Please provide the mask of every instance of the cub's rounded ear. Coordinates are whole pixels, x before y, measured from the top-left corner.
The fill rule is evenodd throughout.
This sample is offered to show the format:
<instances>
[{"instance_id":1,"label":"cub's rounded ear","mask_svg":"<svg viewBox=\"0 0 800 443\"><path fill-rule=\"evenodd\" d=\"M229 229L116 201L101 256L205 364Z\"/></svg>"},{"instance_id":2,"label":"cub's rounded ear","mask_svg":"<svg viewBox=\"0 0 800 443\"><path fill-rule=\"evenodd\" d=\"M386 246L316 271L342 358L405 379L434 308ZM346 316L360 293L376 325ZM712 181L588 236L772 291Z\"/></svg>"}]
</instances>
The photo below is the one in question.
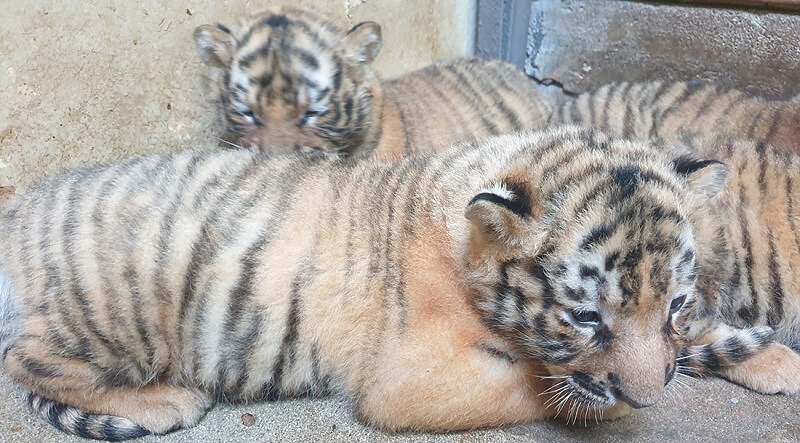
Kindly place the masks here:
<instances>
[{"instance_id":1,"label":"cub's rounded ear","mask_svg":"<svg viewBox=\"0 0 800 443\"><path fill-rule=\"evenodd\" d=\"M535 223L532 213L532 206L531 195L523 185L503 183L491 186L481 191L472 198L465 210L465 216L471 223L471 246L482 251L489 250L497 254L507 253L512 254L529 239Z\"/></svg>"},{"instance_id":2,"label":"cub's rounded ear","mask_svg":"<svg viewBox=\"0 0 800 443\"><path fill-rule=\"evenodd\" d=\"M724 187L727 182L729 171L728 167L722 162L715 160L701 160L684 155L674 159L672 163L675 170L678 174L686 177L688 186L691 193L706 199L713 197L719 193Z\"/></svg>"},{"instance_id":3,"label":"cub's rounded ear","mask_svg":"<svg viewBox=\"0 0 800 443\"><path fill-rule=\"evenodd\" d=\"M193 38L199 55L206 65L213 67L225 68L230 65L233 55L233 51L235 44L235 39L227 27L219 25L203 25L196 28L193 34Z\"/></svg>"},{"instance_id":4,"label":"cub's rounded ear","mask_svg":"<svg viewBox=\"0 0 800 443\"><path fill-rule=\"evenodd\" d=\"M369 63L373 61L377 56L382 46L381 26L374 22L363 22L354 26L346 35L344 41L344 54L347 59L356 64Z\"/></svg>"}]
</instances>

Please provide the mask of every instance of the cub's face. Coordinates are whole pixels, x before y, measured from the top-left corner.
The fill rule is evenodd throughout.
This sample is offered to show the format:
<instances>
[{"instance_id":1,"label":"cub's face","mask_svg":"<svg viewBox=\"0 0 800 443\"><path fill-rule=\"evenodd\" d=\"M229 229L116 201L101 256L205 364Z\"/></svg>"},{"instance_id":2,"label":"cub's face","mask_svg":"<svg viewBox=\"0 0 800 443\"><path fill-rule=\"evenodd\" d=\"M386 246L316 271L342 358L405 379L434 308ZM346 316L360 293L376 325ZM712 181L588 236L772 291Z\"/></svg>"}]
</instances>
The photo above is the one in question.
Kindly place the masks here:
<instances>
[{"instance_id":1,"label":"cub's face","mask_svg":"<svg viewBox=\"0 0 800 443\"><path fill-rule=\"evenodd\" d=\"M543 361L555 381L549 405L557 409L575 402L588 408L604 408L623 402L637 408L654 404L676 373L688 315L694 302L694 284L696 277L695 242L686 211L722 188L728 171L721 163L679 159L672 163L637 165L635 161L609 161L610 166L589 178L549 184L560 190L547 202L537 201L536 192L524 183L507 181L475 196L465 213L472 222L473 264L476 270L492 268L496 271L477 278L482 281L478 304L489 323L509 337L522 355Z\"/></svg>"},{"instance_id":2,"label":"cub's face","mask_svg":"<svg viewBox=\"0 0 800 443\"><path fill-rule=\"evenodd\" d=\"M267 150L293 150L305 152L336 153L363 144L367 126L371 123L374 78L370 64L380 51L381 35L379 26L373 23L362 23L344 35L331 23L305 10L284 8L265 12L246 18L233 31L221 25L205 25L195 29L194 38L201 57L211 69L211 77L218 90L219 102L227 131L225 141L245 147Z\"/></svg>"}]
</instances>

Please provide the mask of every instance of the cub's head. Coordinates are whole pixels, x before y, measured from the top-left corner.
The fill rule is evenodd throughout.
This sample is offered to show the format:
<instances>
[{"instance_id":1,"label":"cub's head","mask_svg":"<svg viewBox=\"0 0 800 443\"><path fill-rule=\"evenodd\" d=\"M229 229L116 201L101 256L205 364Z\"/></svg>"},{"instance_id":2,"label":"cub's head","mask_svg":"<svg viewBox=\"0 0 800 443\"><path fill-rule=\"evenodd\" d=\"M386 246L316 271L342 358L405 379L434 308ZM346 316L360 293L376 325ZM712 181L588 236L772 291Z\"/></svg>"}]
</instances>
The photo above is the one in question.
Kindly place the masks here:
<instances>
[{"instance_id":1,"label":"cub's head","mask_svg":"<svg viewBox=\"0 0 800 443\"><path fill-rule=\"evenodd\" d=\"M218 102L226 130L225 140L236 145L265 150L293 149L298 151L332 153L358 148L374 139L373 111L379 99L378 83L370 65L378 54L382 43L380 26L371 22L360 23L344 34L332 23L309 11L292 8L278 8L247 17L230 29L221 25L202 25L195 30L194 39L200 56L210 69L210 79L218 90Z\"/></svg>"},{"instance_id":2,"label":"cub's head","mask_svg":"<svg viewBox=\"0 0 800 443\"><path fill-rule=\"evenodd\" d=\"M513 155L513 166L499 175L469 202L465 213L469 222L468 264L473 285L478 289L477 304L488 324L512 340L521 355L542 360L557 383L551 404L557 408L573 401L587 408L603 408L622 402L637 408L654 404L676 373L678 352L683 348L688 316L695 301L696 259L695 240L689 216L723 189L728 171L722 163L683 156L674 157L639 144L608 139L597 133L576 130L546 135Z\"/></svg>"}]
</instances>

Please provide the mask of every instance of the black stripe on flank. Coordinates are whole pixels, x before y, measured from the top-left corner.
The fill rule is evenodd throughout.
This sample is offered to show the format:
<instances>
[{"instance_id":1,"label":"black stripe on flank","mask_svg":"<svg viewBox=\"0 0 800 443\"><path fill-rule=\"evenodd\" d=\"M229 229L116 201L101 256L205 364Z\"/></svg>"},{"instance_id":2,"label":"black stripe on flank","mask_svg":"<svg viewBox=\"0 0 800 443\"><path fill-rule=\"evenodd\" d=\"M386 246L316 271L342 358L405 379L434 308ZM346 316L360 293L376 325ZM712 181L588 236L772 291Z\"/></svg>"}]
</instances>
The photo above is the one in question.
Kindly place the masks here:
<instances>
[{"instance_id":1,"label":"black stripe on flank","mask_svg":"<svg viewBox=\"0 0 800 443\"><path fill-rule=\"evenodd\" d=\"M751 296L749 306L743 306L737 311L741 318L749 325L753 325L759 317L758 297L755 286L753 274L753 255L749 227L744 210L748 203L745 194L745 185L741 182L739 190L738 221L740 226L742 237L744 257L744 271L747 277L748 290ZM745 168L741 167L739 172L742 176Z\"/></svg>"},{"instance_id":2,"label":"black stripe on flank","mask_svg":"<svg viewBox=\"0 0 800 443\"><path fill-rule=\"evenodd\" d=\"M757 138L754 135L756 129L766 109L761 108L753 118L752 123L749 128L747 132L748 135L747 138L752 139Z\"/></svg>"},{"instance_id":3,"label":"black stripe on flank","mask_svg":"<svg viewBox=\"0 0 800 443\"><path fill-rule=\"evenodd\" d=\"M688 99L698 90L700 85L695 85L688 83L679 97L673 100L662 113L658 116L658 120L653 120L654 127L663 127L665 122L671 113L675 111L685 104Z\"/></svg>"},{"instance_id":4,"label":"black stripe on flank","mask_svg":"<svg viewBox=\"0 0 800 443\"><path fill-rule=\"evenodd\" d=\"M768 143L771 143L772 139L775 135L777 131L780 126L779 124L783 119L783 107L787 105L781 103L771 114L771 119L769 128L763 140Z\"/></svg>"},{"instance_id":5,"label":"black stripe on flank","mask_svg":"<svg viewBox=\"0 0 800 443\"><path fill-rule=\"evenodd\" d=\"M69 206L66 213L63 228L63 252L66 259L66 266L70 281L70 292L78 306L89 333L96 337L101 343L108 350L117 358L121 359L125 355L124 351L114 344L104 332L99 329L95 320L95 314L92 308L92 304L87 300L85 291L79 271L77 255L74 244L76 239L79 222L77 206L81 204L79 196L81 190L79 186L72 186L68 202ZM83 239L84 243L89 240Z\"/></svg>"},{"instance_id":6,"label":"black stripe on flank","mask_svg":"<svg viewBox=\"0 0 800 443\"><path fill-rule=\"evenodd\" d=\"M446 67L434 66L430 68L434 78L440 80L461 99L466 107L478 110L483 109L483 105L478 103L475 98L477 93L474 91L466 91L462 85L464 80L456 73ZM494 134L498 133L498 128L491 122L479 111L477 115L482 126L484 134ZM472 135L478 135L477 132Z\"/></svg>"},{"instance_id":7,"label":"black stripe on flank","mask_svg":"<svg viewBox=\"0 0 800 443\"><path fill-rule=\"evenodd\" d=\"M13 354L17 359L20 365L24 367L26 371L37 378L46 379L59 377L63 375L57 367L50 365L28 358L17 352L13 352Z\"/></svg>"},{"instance_id":8,"label":"black stripe on flank","mask_svg":"<svg viewBox=\"0 0 800 443\"><path fill-rule=\"evenodd\" d=\"M601 111L598 117L598 122L593 126L603 128L610 128L608 117L608 113L610 108L610 104L616 94L620 89L624 89L628 86L627 82L619 84L613 85L608 88L608 92L605 96L605 98L602 104Z\"/></svg>"},{"instance_id":9,"label":"black stripe on flank","mask_svg":"<svg viewBox=\"0 0 800 443\"><path fill-rule=\"evenodd\" d=\"M203 312L197 312L193 322L187 321L186 317L190 307L194 305L199 307L198 311L202 311L203 305L197 298L206 296L198 288L198 279L204 270L216 257L223 232L220 219L226 207L218 202L237 188L257 170L257 162L250 160L227 185L223 186L218 179L218 173L204 180L195 199L203 199L208 202L207 206L211 208L205 215L198 235L192 239L189 248L191 252L190 259L183 274L184 280L180 295L180 306L178 316L178 322L182 325L179 337L182 344L183 331L194 326L203 318ZM197 327L193 330L197 332ZM183 345L179 344L179 348Z\"/></svg>"},{"instance_id":10,"label":"black stripe on flank","mask_svg":"<svg viewBox=\"0 0 800 443\"><path fill-rule=\"evenodd\" d=\"M496 86L492 84L502 82L503 75L500 73L496 73L496 77L492 79L487 79L483 67L477 67L477 69L468 71L473 77L471 84L484 93L489 96L493 102L488 105L494 105L499 111L503 118L508 124L511 130L518 130L522 126L516 113L509 109L504 99L499 95ZM472 59L467 62L471 65L478 63L478 59Z\"/></svg>"},{"instance_id":11,"label":"black stripe on flank","mask_svg":"<svg viewBox=\"0 0 800 443\"><path fill-rule=\"evenodd\" d=\"M624 105L624 112L622 120L623 126L622 136L628 138L632 137L636 126L634 123L639 118L640 112L631 111L634 104L641 105L641 97L632 97L630 93L630 87L626 91L627 96L622 97Z\"/></svg>"},{"instance_id":12,"label":"black stripe on flank","mask_svg":"<svg viewBox=\"0 0 800 443\"><path fill-rule=\"evenodd\" d=\"M302 286L302 281L308 277L305 267L304 265L297 273L292 283L289 309L287 317L284 335L282 339L278 355L272 369L272 377L264 395L265 399L269 401L278 400L281 396L281 387L283 374L287 369L287 358L290 363L294 361L296 349L296 343L298 336L298 325L300 321L300 302ZM304 258L303 262L308 261Z\"/></svg>"},{"instance_id":13,"label":"black stripe on flank","mask_svg":"<svg viewBox=\"0 0 800 443\"><path fill-rule=\"evenodd\" d=\"M795 252L800 253L800 233L797 228L795 220L794 199L793 200L794 184L791 174L787 174L786 181L787 212L788 224L789 226L795 241Z\"/></svg>"},{"instance_id":14,"label":"black stripe on flank","mask_svg":"<svg viewBox=\"0 0 800 443\"><path fill-rule=\"evenodd\" d=\"M133 312L134 325L139 337L140 341L144 347L146 355L148 366L152 367L154 362L155 350L150 338L146 320L143 311L143 295L139 289L139 278L134 266L130 262L123 272L123 277L128 286L130 293Z\"/></svg>"},{"instance_id":15,"label":"black stripe on flank","mask_svg":"<svg viewBox=\"0 0 800 443\"><path fill-rule=\"evenodd\" d=\"M445 67L445 71L449 72L456 78L457 86L457 92L461 94L463 93L468 94L464 97L472 100L468 101L475 107L476 113L483 122L485 127L489 129L490 134L499 134L501 130L494 121L485 117L487 110L491 110L493 107L491 103L485 103L479 91L475 89L473 83L455 66L451 65Z\"/></svg>"},{"instance_id":16,"label":"black stripe on flank","mask_svg":"<svg viewBox=\"0 0 800 443\"><path fill-rule=\"evenodd\" d=\"M404 185L413 186L414 182L406 179L410 172L414 172L416 164L412 162L406 162L399 173L396 173L397 177L389 195L397 197L390 200L389 204L384 237L384 252L385 256L384 263L384 287L386 292L385 296L393 298L398 318L399 331L405 331L408 310L406 297L404 276L402 271L405 267L402 254L398 252L403 250L403 244L398 245L394 235L407 216L403 212L396 217L395 212L406 194L398 194Z\"/></svg>"},{"instance_id":17,"label":"black stripe on flank","mask_svg":"<svg viewBox=\"0 0 800 443\"><path fill-rule=\"evenodd\" d=\"M778 325L782 320L784 313L783 303L784 301L784 293L782 287L782 282L780 270L778 269L777 254L774 237L771 232L768 232L769 240L769 292L772 297L769 309L767 313L767 324L772 327Z\"/></svg>"}]
</instances>

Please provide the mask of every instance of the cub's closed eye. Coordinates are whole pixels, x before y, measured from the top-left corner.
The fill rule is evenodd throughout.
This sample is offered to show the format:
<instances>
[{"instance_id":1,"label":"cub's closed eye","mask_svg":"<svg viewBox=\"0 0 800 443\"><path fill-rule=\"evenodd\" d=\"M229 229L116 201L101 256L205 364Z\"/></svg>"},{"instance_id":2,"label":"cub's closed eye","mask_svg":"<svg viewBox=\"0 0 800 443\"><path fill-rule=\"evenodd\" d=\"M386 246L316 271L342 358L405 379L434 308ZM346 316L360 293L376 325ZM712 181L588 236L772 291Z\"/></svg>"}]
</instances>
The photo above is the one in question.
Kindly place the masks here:
<instances>
[{"instance_id":1,"label":"cub's closed eye","mask_svg":"<svg viewBox=\"0 0 800 443\"><path fill-rule=\"evenodd\" d=\"M320 108L309 108L303 115L300 120L300 125L304 125L311 122L313 119L326 113L328 109Z\"/></svg>"},{"instance_id":2,"label":"cub's closed eye","mask_svg":"<svg viewBox=\"0 0 800 443\"><path fill-rule=\"evenodd\" d=\"M595 311L587 310L577 310L577 309L570 312L573 321L578 324L582 326L596 326L600 324L600 316L599 312Z\"/></svg>"},{"instance_id":3,"label":"cub's closed eye","mask_svg":"<svg viewBox=\"0 0 800 443\"><path fill-rule=\"evenodd\" d=\"M254 113L250 110L246 110L238 111L236 112L250 122L255 122L255 117Z\"/></svg>"},{"instance_id":4,"label":"cub's closed eye","mask_svg":"<svg viewBox=\"0 0 800 443\"><path fill-rule=\"evenodd\" d=\"M670 311L669 309L670 315L671 315L677 312L682 308L685 303L686 299L686 294L682 294L678 296L673 298L670 305Z\"/></svg>"},{"instance_id":5,"label":"cub's closed eye","mask_svg":"<svg viewBox=\"0 0 800 443\"><path fill-rule=\"evenodd\" d=\"M322 109L308 109L304 114L304 118L308 118L321 115L325 113L328 110Z\"/></svg>"}]
</instances>

